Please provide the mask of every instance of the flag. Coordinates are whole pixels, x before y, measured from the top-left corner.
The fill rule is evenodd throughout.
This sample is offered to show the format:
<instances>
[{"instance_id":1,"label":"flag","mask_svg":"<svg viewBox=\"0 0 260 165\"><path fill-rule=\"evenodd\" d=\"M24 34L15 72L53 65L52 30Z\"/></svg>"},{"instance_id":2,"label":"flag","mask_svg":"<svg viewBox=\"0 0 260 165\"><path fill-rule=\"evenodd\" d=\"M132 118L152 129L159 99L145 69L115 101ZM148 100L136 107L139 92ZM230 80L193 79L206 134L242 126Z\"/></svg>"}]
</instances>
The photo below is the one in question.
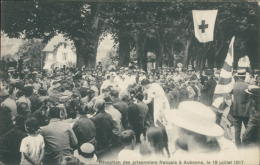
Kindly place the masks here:
<instances>
[{"instance_id":1,"label":"flag","mask_svg":"<svg viewBox=\"0 0 260 165\"><path fill-rule=\"evenodd\" d=\"M214 30L215 22L218 10L192 10L194 26L195 37L197 38L199 42L206 43L206 42L213 41Z\"/></svg>"},{"instance_id":2,"label":"flag","mask_svg":"<svg viewBox=\"0 0 260 165\"><path fill-rule=\"evenodd\" d=\"M219 78L218 83L215 89L214 95L225 94L227 94L231 92L233 88L234 81L233 80L232 74L233 70L233 65L234 53L233 46L235 37L233 37L230 43L226 59L225 60L223 67L221 70Z\"/></svg>"},{"instance_id":3,"label":"flag","mask_svg":"<svg viewBox=\"0 0 260 165\"><path fill-rule=\"evenodd\" d=\"M228 116L227 116L229 113L232 100L231 93L232 89L233 91L234 80L232 74L233 70L234 52L233 48L234 42L235 37L233 37L230 43L227 55L222 69L221 70L219 78L218 83L216 86L213 98L213 101L212 106L216 108L218 111L219 112L224 114L222 117L221 121L225 121L225 123L228 123Z\"/></svg>"},{"instance_id":4,"label":"flag","mask_svg":"<svg viewBox=\"0 0 260 165\"><path fill-rule=\"evenodd\" d=\"M231 137L232 132L231 128L233 121L233 117L229 114L232 101L231 92L233 90L234 80L232 74L233 70L234 52L233 48L234 42L235 37L233 37L230 43L226 59L225 60L223 67L221 70L219 78L218 83L216 86L214 94L213 99L212 107L214 107L218 110L217 117L217 122L224 130L224 135L227 139L232 140L232 135Z\"/></svg>"}]
</instances>

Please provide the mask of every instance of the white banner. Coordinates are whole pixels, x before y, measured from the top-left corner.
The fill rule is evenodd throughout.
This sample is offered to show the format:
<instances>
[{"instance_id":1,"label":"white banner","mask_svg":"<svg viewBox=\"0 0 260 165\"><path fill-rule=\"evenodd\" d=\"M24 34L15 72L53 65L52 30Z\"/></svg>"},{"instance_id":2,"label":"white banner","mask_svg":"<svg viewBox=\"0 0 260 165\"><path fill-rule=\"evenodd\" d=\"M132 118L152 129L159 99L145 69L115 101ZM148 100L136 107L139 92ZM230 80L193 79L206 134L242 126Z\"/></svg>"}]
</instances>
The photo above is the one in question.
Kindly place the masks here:
<instances>
[{"instance_id":1,"label":"white banner","mask_svg":"<svg viewBox=\"0 0 260 165\"><path fill-rule=\"evenodd\" d=\"M199 42L204 43L208 42L213 41L214 31L215 22L218 10L192 10L194 26L195 37L197 38Z\"/></svg>"}]
</instances>

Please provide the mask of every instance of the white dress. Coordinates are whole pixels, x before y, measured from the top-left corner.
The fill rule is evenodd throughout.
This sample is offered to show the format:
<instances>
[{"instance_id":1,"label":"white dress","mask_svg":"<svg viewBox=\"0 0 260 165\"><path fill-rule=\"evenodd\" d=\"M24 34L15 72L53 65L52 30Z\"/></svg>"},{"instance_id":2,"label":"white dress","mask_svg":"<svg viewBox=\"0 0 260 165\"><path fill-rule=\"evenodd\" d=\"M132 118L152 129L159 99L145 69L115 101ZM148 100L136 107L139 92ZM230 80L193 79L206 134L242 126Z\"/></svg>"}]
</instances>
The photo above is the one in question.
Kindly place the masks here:
<instances>
[{"instance_id":1,"label":"white dress","mask_svg":"<svg viewBox=\"0 0 260 165\"><path fill-rule=\"evenodd\" d=\"M167 98L163 89L160 85L156 83L152 83L147 91L146 91L148 95L148 99L143 101L147 104L150 103L154 98L154 115L154 122L155 126L159 126L156 123L158 119L162 124L166 125L168 124L164 122L167 122L165 117L164 114L165 111L169 111L170 110L170 106Z\"/></svg>"},{"instance_id":2,"label":"white dress","mask_svg":"<svg viewBox=\"0 0 260 165\"><path fill-rule=\"evenodd\" d=\"M147 104L150 103L154 98L153 108L154 106L154 115L153 113L154 119L154 125L158 127L157 120L162 124L164 125L168 138L168 148L171 156L174 151L175 151L175 147L174 143L176 139L176 135L178 135L178 129L168 122L165 116L170 113L170 106L167 98L163 89L160 85L156 83L152 83L147 91L146 91L148 95L148 99L143 101L144 102Z\"/></svg>"},{"instance_id":3,"label":"white dress","mask_svg":"<svg viewBox=\"0 0 260 165\"><path fill-rule=\"evenodd\" d=\"M124 87L124 83L122 79L118 76L116 76L114 80L116 85L118 86L115 86L121 89L125 88ZM115 87L114 86L114 88L115 88Z\"/></svg>"}]
</instances>

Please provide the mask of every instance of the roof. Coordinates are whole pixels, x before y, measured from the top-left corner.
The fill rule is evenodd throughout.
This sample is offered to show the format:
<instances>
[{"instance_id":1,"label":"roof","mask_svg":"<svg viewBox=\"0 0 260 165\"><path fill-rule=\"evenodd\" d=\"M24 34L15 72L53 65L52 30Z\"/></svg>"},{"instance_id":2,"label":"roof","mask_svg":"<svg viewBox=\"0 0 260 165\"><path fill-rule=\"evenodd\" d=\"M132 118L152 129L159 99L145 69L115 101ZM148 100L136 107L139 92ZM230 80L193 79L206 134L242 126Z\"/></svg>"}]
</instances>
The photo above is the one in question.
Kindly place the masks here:
<instances>
[{"instance_id":1,"label":"roof","mask_svg":"<svg viewBox=\"0 0 260 165\"><path fill-rule=\"evenodd\" d=\"M54 46L56 46L60 43L65 43L71 46L73 43L73 42L63 36L63 34L58 34L58 35L53 37L48 43L42 51L45 52L52 52L54 51L56 47ZM71 49L74 50L76 48L72 49L74 48Z\"/></svg>"}]
</instances>

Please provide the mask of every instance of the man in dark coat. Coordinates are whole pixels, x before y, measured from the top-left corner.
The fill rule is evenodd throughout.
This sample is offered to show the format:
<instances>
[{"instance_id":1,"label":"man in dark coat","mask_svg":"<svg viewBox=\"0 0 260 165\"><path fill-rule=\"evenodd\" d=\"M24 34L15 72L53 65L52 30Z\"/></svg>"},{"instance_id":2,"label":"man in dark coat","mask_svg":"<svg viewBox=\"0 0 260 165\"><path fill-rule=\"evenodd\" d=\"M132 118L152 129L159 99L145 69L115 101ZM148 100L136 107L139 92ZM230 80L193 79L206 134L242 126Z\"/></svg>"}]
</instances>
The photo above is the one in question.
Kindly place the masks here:
<instances>
[{"instance_id":1,"label":"man in dark coat","mask_svg":"<svg viewBox=\"0 0 260 165\"><path fill-rule=\"evenodd\" d=\"M127 104L128 103L126 103L120 99L119 98L119 92L116 90L111 90L110 94L113 101L113 105L115 109L116 108L122 115L122 125L125 130L129 129L130 127L130 125L128 119L128 114L129 108Z\"/></svg>"},{"instance_id":2,"label":"man in dark coat","mask_svg":"<svg viewBox=\"0 0 260 165\"><path fill-rule=\"evenodd\" d=\"M250 98L246 106L246 107L250 113L250 115L248 123L247 128L243 135L243 142L242 140L243 146L244 148L249 147L258 147L259 145L260 140L259 133L259 110L260 106L259 102L260 94L260 89L258 86L252 85L248 87L249 88L245 91L249 94L250 94Z\"/></svg>"},{"instance_id":3,"label":"man in dark coat","mask_svg":"<svg viewBox=\"0 0 260 165\"><path fill-rule=\"evenodd\" d=\"M133 102L129 96L125 95L122 100L126 102L127 103L129 108L128 117L129 122L132 127L132 129L135 133L136 137L136 142L139 143L140 141L140 136L143 130L142 123L143 125L142 119L142 115L141 115L142 113L138 106L134 103Z\"/></svg>"},{"instance_id":4,"label":"man in dark coat","mask_svg":"<svg viewBox=\"0 0 260 165\"><path fill-rule=\"evenodd\" d=\"M91 119L93 122L96 128L96 136L97 146L96 150L98 151L106 149L110 147L111 145L112 140L113 136L113 121L112 116L105 112L105 102L103 99L99 99L97 100L96 101L96 105L97 111L96 115L92 118Z\"/></svg>"},{"instance_id":5,"label":"man in dark coat","mask_svg":"<svg viewBox=\"0 0 260 165\"><path fill-rule=\"evenodd\" d=\"M213 78L213 71L209 70L205 70L205 74L208 76L208 80L204 86L201 93L202 93L201 96L202 94L201 102L207 106L211 106L212 105L213 97L216 85L217 85L216 81Z\"/></svg>"},{"instance_id":6,"label":"man in dark coat","mask_svg":"<svg viewBox=\"0 0 260 165\"><path fill-rule=\"evenodd\" d=\"M80 107L78 112L80 117L79 118L74 124L72 128L78 140L78 147L79 153L81 153L80 148L82 144L86 143L90 143L95 146L96 144L95 135L96 137L96 128L94 124L86 115L88 108L86 107L85 106L84 110Z\"/></svg>"},{"instance_id":7,"label":"man in dark coat","mask_svg":"<svg viewBox=\"0 0 260 165\"><path fill-rule=\"evenodd\" d=\"M49 99L45 99L42 106L37 110L33 113L31 117L33 117L37 119L39 123L39 125L40 127L45 126L49 124L49 119L47 114L48 106L49 103L47 103L51 101Z\"/></svg>"},{"instance_id":8,"label":"man in dark coat","mask_svg":"<svg viewBox=\"0 0 260 165\"><path fill-rule=\"evenodd\" d=\"M200 76L200 81L202 85L206 85L205 84L208 79L207 76L206 76L201 73Z\"/></svg>"},{"instance_id":9,"label":"man in dark coat","mask_svg":"<svg viewBox=\"0 0 260 165\"><path fill-rule=\"evenodd\" d=\"M140 93L137 93L135 97L137 101L137 104L135 104L139 107L140 111L141 114L140 114L142 118L142 129L143 127L142 131L143 130L142 132L144 132L144 128L145 120L149 110L149 107L143 102L144 96L144 94L143 94L139 92Z\"/></svg>"},{"instance_id":10,"label":"man in dark coat","mask_svg":"<svg viewBox=\"0 0 260 165\"><path fill-rule=\"evenodd\" d=\"M43 160L43 164L60 164L62 160L63 157L73 155L73 149L76 149L78 144L77 138L69 124L65 122L60 120L60 116L61 108L57 107L51 107L49 111L50 123L46 126L42 127L41 132L42 135L44 139L45 145L45 154Z\"/></svg>"},{"instance_id":11,"label":"man in dark coat","mask_svg":"<svg viewBox=\"0 0 260 165\"><path fill-rule=\"evenodd\" d=\"M235 75L239 78L238 79L234 84L233 90L232 93L234 96L233 107L232 111L232 115L234 119L235 137L235 142L237 147L240 148L241 146L241 140L240 135L241 137L241 133L242 121L247 129L247 126L249 118L249 111L250 110L246 109L247 99L248 101L248 94L244 91L249 88L247 83L245 83L246 70L239 70L237 74Z\"/></svg>"},{"instance_id":12,"label":"man in dark coat","mask_svg":"<svg viewBox=\"0 0 260 165\"><path fill-rule=\"evenodd\" d=\"M88 95L89 91L89 89L88 88L83 86L84 85L84 81L83 83L82 81L81 86L78 90L79 91L82 98L86 97Z\"/></svg>"},{"instance_id":13,"label":"man in dark coat","mask_svg":"<svg viewBox=\"0 0 260 165\"><path fill-rule=\"evenodd\" d=\"M137 104L135 104L139 107L141 114L143 122L143 124L149 110L149 107L143 102L144 96L144 94L139 92L140 93L137 93L135 97L137 101Z\"/></svg>"},{"instance_id":14,"label":"man in dark coat","mask_svg":"<svg viewBox=\"0 0 260 165\"><path fill-rule=\"evenodd\" d=\"M81 101L80 96L79 94L75 93L74 92L71 96L70 100L68 100L65 104L66 110L68 115L67 118L70 118L75 119L77 115L77 111L78 107L80 107L84 108L84 103Z\"/></svg>"}]
</instances>

